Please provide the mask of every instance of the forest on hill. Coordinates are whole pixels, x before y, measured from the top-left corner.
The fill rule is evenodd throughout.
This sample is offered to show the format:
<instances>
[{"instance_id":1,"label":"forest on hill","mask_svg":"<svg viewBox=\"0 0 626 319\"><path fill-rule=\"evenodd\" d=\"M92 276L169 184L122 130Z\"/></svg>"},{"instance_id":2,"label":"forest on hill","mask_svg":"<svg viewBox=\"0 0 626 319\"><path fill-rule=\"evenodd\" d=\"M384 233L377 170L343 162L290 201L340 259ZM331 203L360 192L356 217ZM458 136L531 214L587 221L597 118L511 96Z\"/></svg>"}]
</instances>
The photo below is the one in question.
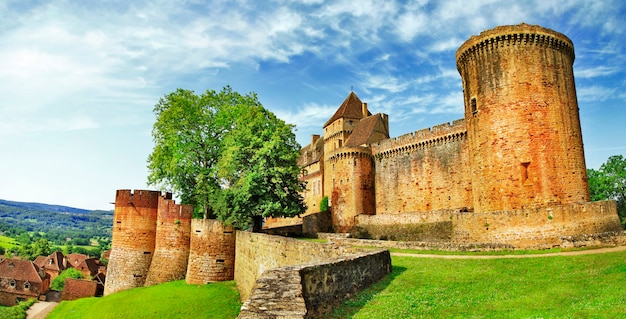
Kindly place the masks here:
<instances>
[{"instance_id":1,"label":"forest on hill","mask_svg":"<svg viewBox=\"0 0 626 319\"><path fill-rule=\"evenodd\" d=\"M113 216L113 211L94 210L94 211L63 206L37 203L28 203L0 200L0 231L2 235L15 239L18 246L26 246L43 239L52 246L63 247L81 253L80 247L96 246L90 251L107 249L110 245L112 232ZM18 252L17 247L13 252ZM2 247L9 251L8 247Z\"/></svg>"}]
</instances>

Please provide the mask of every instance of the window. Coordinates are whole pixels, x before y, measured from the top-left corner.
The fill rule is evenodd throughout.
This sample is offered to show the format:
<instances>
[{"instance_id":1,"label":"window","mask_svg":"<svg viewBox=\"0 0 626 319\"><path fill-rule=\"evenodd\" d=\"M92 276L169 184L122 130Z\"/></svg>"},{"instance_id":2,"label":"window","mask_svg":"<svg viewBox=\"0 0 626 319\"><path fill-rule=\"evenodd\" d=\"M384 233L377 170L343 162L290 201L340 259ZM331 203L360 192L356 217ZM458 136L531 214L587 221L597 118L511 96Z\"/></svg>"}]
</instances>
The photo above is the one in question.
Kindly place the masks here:
<instances>
[{"instance_id":1,"label":"window","mask_svg":"<svg viewBox=\"0 0 626 319\"><path fill-rule=\"evenodd\" d=\"M470 103L471 109L472 114L478 113L477 112L477 107L476 98L472 98Z\"/></svg>"},{"instance_id":2,"label":"window","mask_svg":"<svg viewBox=\"0 0 626 319\"><path fill-rule=\"evenodd\" d=\"M27 290L31 289L30 288L30 283L27 281L24 285L24 289Z\"/></svg>"},{"instance_id":3,"label":"window","mask_svg":"<svg viewBox=\"0 0 626 319\"><path fill-rule=\"evenodd\" d=\"M526 183L528 181L529 177L529 173L528 168L530 164L530 162L524 162L522 163L521 164L521 179L522 183Z\"/></svg>"},{"instance_id":4,"label":"window","mask_svg":"<svg viewBox=\"0 0 626 319\"><path fill-rule=\"evenodd\" d=\"M338 141L338 147L342 147L342 141L340 138Z\"/></svg>"},{"instance_id":5,"label":"window","mask_svg":"<svg viewBox=\"0 0 626 319\"><path fill-rule=\"evenodd\" d=\"M15 280L11 280L10 283L10 288L14 288L16 287L16 283Z\"/></svg>"}]
</instances>

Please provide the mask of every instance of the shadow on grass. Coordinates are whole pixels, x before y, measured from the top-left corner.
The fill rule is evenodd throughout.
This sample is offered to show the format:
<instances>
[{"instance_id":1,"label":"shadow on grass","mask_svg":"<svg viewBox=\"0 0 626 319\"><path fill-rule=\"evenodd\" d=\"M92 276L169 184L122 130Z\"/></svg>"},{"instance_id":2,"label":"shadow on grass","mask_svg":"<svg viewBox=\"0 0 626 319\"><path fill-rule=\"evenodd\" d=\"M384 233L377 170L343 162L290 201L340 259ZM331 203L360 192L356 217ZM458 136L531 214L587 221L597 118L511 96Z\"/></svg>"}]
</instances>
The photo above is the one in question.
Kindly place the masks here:
<instances>
[{"instance_id":1,"label":"shadow on grass","mask_svg":"<svg viewBox=\"0 0 626 319\"><path fill-rule=\"evenodd\" d=\"M329 314L324 317L338 319L351 318L363 307L374 298L377 294L386 289L393 280L407 270L407 268L393 265L392 268L392 272L373 285L359 292L349 299L345 300Z\"/></svg>"}]
</instances>

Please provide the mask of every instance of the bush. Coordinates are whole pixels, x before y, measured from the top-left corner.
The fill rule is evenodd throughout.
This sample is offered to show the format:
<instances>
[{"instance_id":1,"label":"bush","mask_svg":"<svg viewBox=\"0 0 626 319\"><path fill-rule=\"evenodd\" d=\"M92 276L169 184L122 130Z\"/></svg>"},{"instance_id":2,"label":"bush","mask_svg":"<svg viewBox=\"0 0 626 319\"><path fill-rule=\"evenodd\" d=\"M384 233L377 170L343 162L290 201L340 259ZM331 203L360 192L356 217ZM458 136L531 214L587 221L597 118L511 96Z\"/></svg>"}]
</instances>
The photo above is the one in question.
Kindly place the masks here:
<instances>
[{"instance_id":1,"label":"bush","mask_svg":"<svg viewBox=\"0 0 626 319\"><path fill-rule=\"evenodd\" d=\"M324 196L322 200L321 199L320 208L320 212L324 212L328 211L329 207L329 201L328 196Z\"/></svg>"},{"instance_id":2,"label":"bush","mask_svg":"<svg viewBox=\"0 0 626 319\"><path fill-rule=\"evenodd\" d=\"M10 307L6 307L0 306L0 318L5 319L27 319L26 310L32 306L36 301L35 299L30 299L27 301L21 302L16 306Z\"/></svg>"},{"instance_id":3,"label":"bush","mask_svg":"<svg viewBox=\"0 0 626 319\"><path fill-rule=\"evenodd\" d=\"M64 287L64 283L66 278L82 279L84 279L84 275L79 271L73 268L69 268L64 271L56 277L54 279L51 284L50 289L61 291Z\"/></svg>"}]
</instances>

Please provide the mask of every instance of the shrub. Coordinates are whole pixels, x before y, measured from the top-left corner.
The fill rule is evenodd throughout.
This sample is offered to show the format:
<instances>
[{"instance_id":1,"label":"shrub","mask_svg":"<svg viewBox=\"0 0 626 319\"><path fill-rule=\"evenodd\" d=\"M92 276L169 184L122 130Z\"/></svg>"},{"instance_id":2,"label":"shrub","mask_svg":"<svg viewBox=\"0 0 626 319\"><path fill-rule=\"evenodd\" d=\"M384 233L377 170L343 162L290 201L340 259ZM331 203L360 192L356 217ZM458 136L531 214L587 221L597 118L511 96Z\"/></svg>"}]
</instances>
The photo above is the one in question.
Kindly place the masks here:
<instances>
[{"instance_id":1,"label":"shrub","mask_svg":"<svg viewBox=\"0 0 626 319\"><path fill-rule=\"evenodd\" d=\"M54 279L51 284L50 289L61 291L64 287L65 278L83 279L84 275L79 271L73 268L69 268L64 271L56 277Z\"/></svg>"},{"instance_id":2,"label":"shrub","mask_svg":"<svg viewBox=\"0 0 626 319\"><path fill-rule=\"evenodd\" d=\"M321 199L320 208L320 212L324 212L328 211L329 207L329 201L328 196L324 196L322 200Z\"/></svg>"}]
</instances>

